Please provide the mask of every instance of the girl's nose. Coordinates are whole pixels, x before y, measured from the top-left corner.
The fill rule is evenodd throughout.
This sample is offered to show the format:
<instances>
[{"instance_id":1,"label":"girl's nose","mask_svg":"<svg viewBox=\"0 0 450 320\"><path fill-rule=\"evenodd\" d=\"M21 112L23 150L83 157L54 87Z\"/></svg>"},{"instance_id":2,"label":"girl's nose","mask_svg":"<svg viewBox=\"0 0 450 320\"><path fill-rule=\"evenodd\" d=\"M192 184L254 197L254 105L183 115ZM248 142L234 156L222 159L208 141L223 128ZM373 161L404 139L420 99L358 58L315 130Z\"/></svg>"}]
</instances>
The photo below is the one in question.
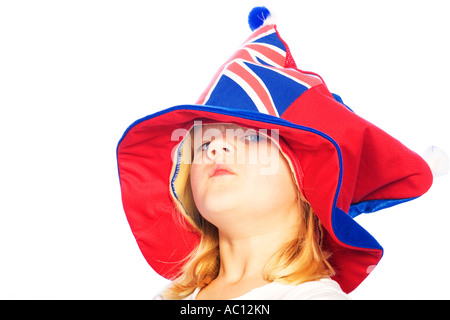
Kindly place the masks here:
<instances>
[{"instance_id":1,"label":"girl's nose","mask_svg":"<svg viewBox=\"0 0 450 320\"><path fill-rule=\"evenodd\" d=\"M228 142L224 139L215 139L210 142L210 143L208 147L207 154L208 159L212 161L223 161L228 157L234 155L234 149L233 145Z\"/></svg>"}]
</instances>

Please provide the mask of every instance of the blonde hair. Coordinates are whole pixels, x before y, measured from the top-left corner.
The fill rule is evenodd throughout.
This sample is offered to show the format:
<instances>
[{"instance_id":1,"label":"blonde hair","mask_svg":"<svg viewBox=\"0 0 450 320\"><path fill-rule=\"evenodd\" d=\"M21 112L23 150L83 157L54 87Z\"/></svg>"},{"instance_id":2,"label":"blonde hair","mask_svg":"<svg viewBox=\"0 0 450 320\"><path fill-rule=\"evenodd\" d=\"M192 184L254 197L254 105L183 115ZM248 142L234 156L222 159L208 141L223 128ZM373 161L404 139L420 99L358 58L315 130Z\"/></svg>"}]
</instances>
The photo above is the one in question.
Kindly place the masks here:
<instances>
[{"instance_id":1,"label":"blonde hair","mask_svg":"<svg viewBox=\"0 0 450 320\"><path fill-rule=\"evenodd\" d=\"M334 271L328 260L330 254L322 249L322 233L321 224L310 205L299 190L296 176L291 174L297 188L298 202L302 216L302 220L296 237L281 247L266 263L263 270L263 276L266 281L293 285L297 285L305 282L319 280L334 275ZM220 268L218 228L203 218L193 202L192 191L189 177L190 165L177 169L184 172L175 187L178 208L177 213L182 221L188 221L201 235L199 245L185 258L185 263L180 272L163 294L164 299L182 299L190 295L197 287L202 288L206 286L217 277ZM288 156L283 153L292 170L292 164Z\"/></svg>"},{"instance_id":2,"label":"blonde hair","mask_svg":"<svg viewBox=\"0 0 450 320\"><path fill-rule=\"evenodd\" d=\"M299 203L302 209L303 221L299 228L297 237L287 243L267 261L263 271L264 280L286 284L297 285L309 281L319 280L333 275L334 271L328 260L330 254L322 250L321 241L322 230L321 225L309 203L300 196ZM163 294L165 299L182 299L190 295L197 287L202 288L206 286L217 277L220 268L218 231L216 227L204 219L198 211L194 210L193 214L189 214L196 225L197 230L201 230L201 238L199 244L186 259L184 266L177 277Z\"/></svg>"}]
</instances>

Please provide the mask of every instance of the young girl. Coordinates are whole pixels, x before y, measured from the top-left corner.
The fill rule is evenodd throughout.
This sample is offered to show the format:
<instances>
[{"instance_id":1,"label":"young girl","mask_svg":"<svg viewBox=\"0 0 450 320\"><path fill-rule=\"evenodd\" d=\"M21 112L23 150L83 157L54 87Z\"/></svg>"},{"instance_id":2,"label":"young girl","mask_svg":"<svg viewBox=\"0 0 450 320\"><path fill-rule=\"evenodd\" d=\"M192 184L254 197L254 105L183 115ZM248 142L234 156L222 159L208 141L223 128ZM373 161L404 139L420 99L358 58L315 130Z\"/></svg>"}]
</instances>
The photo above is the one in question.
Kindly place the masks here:
<instances>
[{"instance_id":1,"label":"young girl","mask_svg":"<svg viewBox=\"0 0 450 320\"><path fill-rule=\"evenodd\" d=\"M254 32L241 47L220 69L195 105L183 105L164 110L136 121L126 130L116 149L124 209L133 233L144 256L155 271L174 282L160 296L167 299L343 299L365 279L381 258L383 251L377 241L352 219L359 214L372 212L417 198L428 190L432 182L432 176L428 166L418 155L378 128L353 113L337 95L331 94L320 76L298 69L285 42L281 39L275 26L267 23L268 11L264 8L256 8L250 13L249 20Z\"/></svg>"},{"instance_id":2,"label":"young girl","mask_svg":"<svg viewBox=\"0 0 450 320\"><path fill-rule=\"evenodd\" d=\"M260 130L243 128L233 124L208 124L190 131L187 137L194 139L184 143L182 152L188 160L180 170L190 171L189 180L176 187L177 194L185 193L179 211L185 211L188 219L201 233L200 243L185 266L183 273L164 294L165 298L179 299L191 294L187 299L227 299L236 297L258 299L346 298L338 284L329 278L334 270L327 260L327 253L321 250L319 223L312 209L300 192L291 160L282 149L291 154L286 144L280 149L279 136L269 137ZM323 280L299 286L295 285L316 280Z\"/></svg>"}]
</instances>

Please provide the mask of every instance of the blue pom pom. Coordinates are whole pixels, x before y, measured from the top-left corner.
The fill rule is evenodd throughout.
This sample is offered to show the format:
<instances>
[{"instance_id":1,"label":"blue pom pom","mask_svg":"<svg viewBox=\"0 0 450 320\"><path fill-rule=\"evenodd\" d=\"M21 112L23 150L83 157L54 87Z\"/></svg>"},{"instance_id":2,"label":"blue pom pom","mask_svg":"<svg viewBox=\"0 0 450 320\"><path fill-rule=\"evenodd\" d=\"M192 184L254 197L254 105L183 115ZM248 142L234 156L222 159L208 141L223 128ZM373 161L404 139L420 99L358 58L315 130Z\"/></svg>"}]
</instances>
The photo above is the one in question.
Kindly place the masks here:
<instances>
[{"instance_id":1,"label":"blue pom pom","mask_svg":"<svg viewBox=\"0 0 450 320\"><path fill-rule=\"evenodd\" d=\"M249 14L248 18L248 22L251 30L253 31L257 29L263 25L265 20L270 16L270 12L266 7L262 6L261 7L257 7L253 8Z\"/></svg>"}]
</instances>

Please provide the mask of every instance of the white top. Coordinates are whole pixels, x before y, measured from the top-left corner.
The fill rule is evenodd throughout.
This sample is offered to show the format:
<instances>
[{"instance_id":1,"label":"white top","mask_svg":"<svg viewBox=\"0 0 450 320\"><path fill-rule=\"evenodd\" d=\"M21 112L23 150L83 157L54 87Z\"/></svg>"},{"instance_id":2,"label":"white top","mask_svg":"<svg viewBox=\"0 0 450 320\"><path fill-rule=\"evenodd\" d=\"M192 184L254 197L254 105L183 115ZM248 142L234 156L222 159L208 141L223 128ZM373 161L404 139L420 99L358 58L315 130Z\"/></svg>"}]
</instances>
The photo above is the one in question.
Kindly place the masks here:
<instances>
[{"instance_id":1,"label":"white top","mask_svg":"<svg viewBox=\"0 0 450 320\"><path fill-rule=\"evenodd\" d=\"M287 285L274 282L268 284L254 289L242 295L230 300L350 300L349 296L343 292L337 282L329 278L307 282L297 285ZM183 300L195 300L201 288L197 288L194 292Z\"/></svg>"}]
</instances>

